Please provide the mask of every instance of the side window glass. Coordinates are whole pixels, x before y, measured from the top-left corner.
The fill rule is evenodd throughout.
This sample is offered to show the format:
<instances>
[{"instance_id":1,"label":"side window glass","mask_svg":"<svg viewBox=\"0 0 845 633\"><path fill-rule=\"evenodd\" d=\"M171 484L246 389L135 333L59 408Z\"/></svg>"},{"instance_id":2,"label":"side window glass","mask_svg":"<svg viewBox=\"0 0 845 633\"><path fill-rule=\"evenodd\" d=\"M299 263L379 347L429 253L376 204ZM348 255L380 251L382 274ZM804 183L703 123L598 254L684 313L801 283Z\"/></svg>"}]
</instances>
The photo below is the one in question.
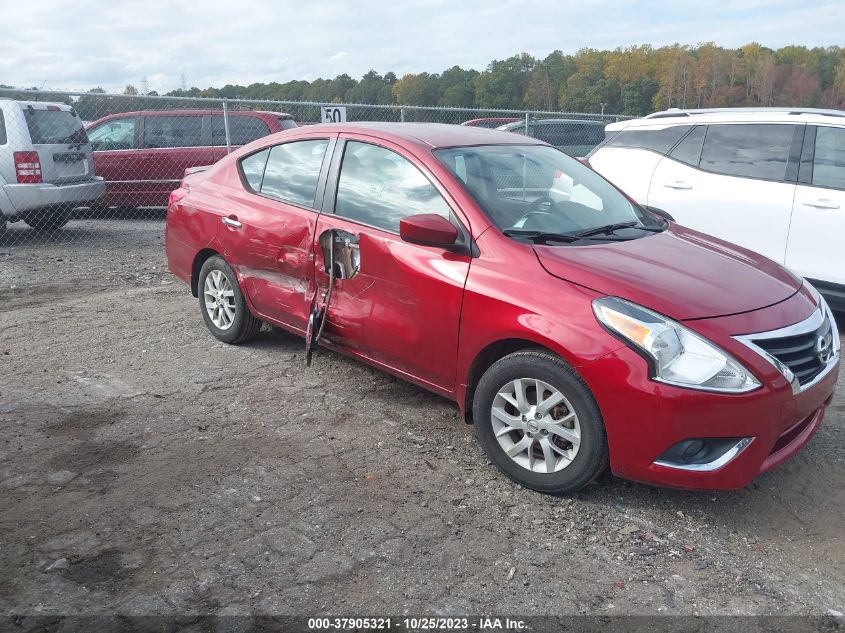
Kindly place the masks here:
<instances>
[{"instance_id":1,"label":"side window glass","mask_svg":"<svg viewBox=\"0 0 845 633\"><path fill-rule=\"evenodd\" d=\"M229 116L229 132L231 145L244 145L269 134L270 130L266 123L255 116L243 115ZM225 123L222 115L212 115L212 146L226 146Z\"/></svg>"},{"instance_id":2,"label":"side window glass","mask_svg":"<svg viewBox=\"0 0 845 633\"><path fill-rule=\"evenodd\" d=\"M256 192L260 191L268 156L271 150L267 149L250 155L240 161L241 170L250 188Z\"/></svg>"},{"instance_id":3,"label":"side window glass","mask_svg":"<svg viewBox=\"0 0 845 633\"><path fill-rule=\"evenodd\" d=\"M691 126L685 125L681 126L674 126L661 129L648 129L622 130L608 141L607 147L623 147L645 149L665 154L690 130Z\"/></svg>"},{"instance_id":4,"label":"side window glass","mask_svg":"<svg viewBox=\"0 0 845 633\"><path fill-rule=\"evenodd\" d=\"M270 149L260 190L264 194L289 202L313 208L321 168L328 144L327 139L315 139L287 143L274 146Z\"/></svg>"},{"instance_id":5,"label":"side window glass","mask_svg":"<svg viewBox=\"0 0 845 633\"><path fill-rule=\"evenodd\" d=\"M136 119L132 118L116 119L105 122L87 133L93 150L99 151L135 149L136 145L135 141Z\"/></svg>"},{"instance_id":6,"label":"side window glass","mask_svg":"<svg viewBox=\"0 0 845 633\"><path fill-rule=\"evenodd\" d=\"M468 182L467 169L465 157L461 155L455 158L455 173L459 179L466 183Z\"/></svg>"},{"instance_id":7,"label":"side window glass","mask_svg":"<svg viewBox=\"0 0 845 633\"><path fill-rule=\"evenodd\" d=\"M700 169L727 175L779 181L784 181L795 127L791 125L761 124L710 125L707 130L701 156Z\"/></svg>"},{"instance_id":8,"label":"side window glass","mask_svg":"<svg viewBox=\"0 0 845 633\"><path fill-rule=\"evenodd\" d=\"M6 131L4 115L2 110L0 110L0 145L5 145L7 142L7 135Z\"/></svg>"},{"instance_id":9,"label":"side window glass","mask_svg":"<svg viewBox=\"0 0 845 633\"><path fill-rule=\"evenodd\" d=\"M144 146L151 148L194 147L202 146L202 116L147 116L145 120L144 131Z\"/></svg>"},{"instance_id":10,"label":"side window glass","mask_svg":"<svg viewBox=\"0 0 845 633\"><path fill-rule=\"evenodd\" d=\"M816 131L815 150L813 165L812 185L845 190L845 128L838 128L819 126Z\"/></svg>"},{"instance_id":11,"label":"side window glass","mask_svg":"<svg viewBox=\"0 0 845 633\"><path fill-rule=\"evenodd\" d=\"M706 126L697 126L669 153L670 157L678 161L694 167L698 167L701 155L701 152L706 130Z\"/></svg>"},{"instance_id":12,"label":"side window glass","mask_svg":"<svg viewBox=\"0 0 845 633\"><path fill-rule=\"evenodd\" d=\"M426 213L435 213L449 220L450 209L437 190L417 168L404 158L394 152L381 147L350 140L346 145L338 185L335 209L337 215L398 234L400 220L405 217Z\"/></svg>"},{"instance_id":13,"label":"side window glass","mask_svg":"<svg viewBox=\"0 0 845 633\"><path fill-rule=\"evenodd\" d=\"M553 145L557 145L562 144L562 126L555 124L540 124L536 125L536 139Z\"/></svg>"}]
</instances>

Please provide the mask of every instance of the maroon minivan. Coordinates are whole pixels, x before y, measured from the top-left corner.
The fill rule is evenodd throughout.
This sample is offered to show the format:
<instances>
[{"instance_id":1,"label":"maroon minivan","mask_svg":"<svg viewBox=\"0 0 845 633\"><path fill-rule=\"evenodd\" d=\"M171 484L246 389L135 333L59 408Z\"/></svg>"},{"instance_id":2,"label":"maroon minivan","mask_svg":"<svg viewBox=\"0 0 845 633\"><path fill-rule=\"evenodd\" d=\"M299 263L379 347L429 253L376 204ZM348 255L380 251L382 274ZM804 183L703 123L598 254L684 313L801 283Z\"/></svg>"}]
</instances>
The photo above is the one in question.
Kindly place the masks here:
<instances>
[{"instance_id":1,"label":"maroon minivan","mask_svg":"<svg viewBox=\"0 0 845 633\"><path fill-rule=\"evenodd\" d=\"M87 131L93 150L95 173L106 180L106 194L95 203L99 207L111 207L166 206L170 192L177 188L187 168L212 164L227 154L226 132L222 110L175 109L131 112L109 115L89 124ZM229 138L231 147L238 147L269 134L296 127L292 116L284 113L261 111L229 111Z\"/></svg>"}]
</instances>

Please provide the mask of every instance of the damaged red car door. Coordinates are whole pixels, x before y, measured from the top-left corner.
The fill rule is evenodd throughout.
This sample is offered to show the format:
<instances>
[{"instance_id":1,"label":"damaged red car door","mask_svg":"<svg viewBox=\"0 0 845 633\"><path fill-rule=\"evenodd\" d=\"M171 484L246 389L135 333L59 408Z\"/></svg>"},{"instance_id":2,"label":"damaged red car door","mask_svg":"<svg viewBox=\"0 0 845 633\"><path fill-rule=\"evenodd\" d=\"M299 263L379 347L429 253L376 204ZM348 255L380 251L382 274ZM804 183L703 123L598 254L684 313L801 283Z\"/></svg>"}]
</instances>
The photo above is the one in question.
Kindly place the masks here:
<instances>
[{"instance_id":1,"label":"damaged red car door","mask_svg":"<svg viewBox=\"0 0 845 633\"><path fill-rule=\"evenodd\" d=\"M330 344L353 349L370 360L438 390L454 389L460 315L463 290L471 261L469 236L454 208L431 178L406 157L403 150L384 141L375 144L371 138L348 135L339 139L327 187L323 213L318 220L317 236L334 229L358 242L354 254L358 268L348 275L349 264L343 266L346 278L336 280L327 314L324 336ZM434 244L408 243L400 234L401 219L423 214L434 214L454 226L455 244ZM323 258L317 257L315 276L319 294L329 284Z\"/></svg>"},{"instance_id":2,"label":"damaged red car door","mask_svg":"<svg viewBox=\"0 0 845 633\"><path fill-rule=\"evenodd\" d=\"M218 227L218 236L226 257L241 278L241 286L257 314L289 325L299 330L305 329L313 291L313 243L319 203L322 198L323 167L328 160L333 137L296 140L266 148L244 158L242 164L245 191L237 200L229 200Z\"/></svg>"}]
</instances>

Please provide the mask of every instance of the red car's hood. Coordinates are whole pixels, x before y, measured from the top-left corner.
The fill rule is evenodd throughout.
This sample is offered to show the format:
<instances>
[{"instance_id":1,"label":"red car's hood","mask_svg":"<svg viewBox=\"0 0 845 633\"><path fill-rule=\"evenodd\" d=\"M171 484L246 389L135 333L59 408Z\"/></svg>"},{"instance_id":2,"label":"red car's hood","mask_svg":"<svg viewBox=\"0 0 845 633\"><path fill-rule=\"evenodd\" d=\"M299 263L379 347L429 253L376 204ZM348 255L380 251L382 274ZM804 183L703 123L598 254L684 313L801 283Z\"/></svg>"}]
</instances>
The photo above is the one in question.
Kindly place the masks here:
<instances>
[{"instance_id":1,"label":"red car's hood","mask_svg":"<svg viewBox=\"0 0 845 633\"><path fill-rule=\"evenodd\" d=\"M640 239L593 246L552 246L538 245L534 247L541 264L550 274L608 295L619 296L679 320L713 317L750 311L781 302L797 292L802 284L801 280L776 263L760 255L710 236L673 224L669 230Z\"/></svg>"}]
</instances>

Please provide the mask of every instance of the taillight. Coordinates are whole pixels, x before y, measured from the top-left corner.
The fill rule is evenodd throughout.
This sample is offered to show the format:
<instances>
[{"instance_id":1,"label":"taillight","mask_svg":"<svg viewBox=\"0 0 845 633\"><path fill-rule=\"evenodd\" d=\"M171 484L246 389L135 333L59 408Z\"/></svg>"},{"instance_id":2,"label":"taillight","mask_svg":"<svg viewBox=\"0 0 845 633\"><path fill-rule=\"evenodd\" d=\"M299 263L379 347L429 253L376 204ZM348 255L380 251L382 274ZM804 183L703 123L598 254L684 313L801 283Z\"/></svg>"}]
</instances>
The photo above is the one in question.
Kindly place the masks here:
<instances>
[{"instance_id":1,"label":"taillight","mask_svg":"<svg viewBox=\"0 0 845 633\"><path fill-rule=\"evenodd\" d=\"M25 151L23 152L14 152L14 159L17 182L23 184L42 183L42 174L40 160L38 153L34 151Z\"/></svg>"},{"instance_id":2,"label":"taillight","mask_svg":"<svg viewBox=\"0 0 845 633\"><path fill-rule=\"evenodd\" d=\"M170 207L178 202L188 194L188 189L181 186L170 193L168 201L168 207Z\"/></svg>"}]
</instances>

